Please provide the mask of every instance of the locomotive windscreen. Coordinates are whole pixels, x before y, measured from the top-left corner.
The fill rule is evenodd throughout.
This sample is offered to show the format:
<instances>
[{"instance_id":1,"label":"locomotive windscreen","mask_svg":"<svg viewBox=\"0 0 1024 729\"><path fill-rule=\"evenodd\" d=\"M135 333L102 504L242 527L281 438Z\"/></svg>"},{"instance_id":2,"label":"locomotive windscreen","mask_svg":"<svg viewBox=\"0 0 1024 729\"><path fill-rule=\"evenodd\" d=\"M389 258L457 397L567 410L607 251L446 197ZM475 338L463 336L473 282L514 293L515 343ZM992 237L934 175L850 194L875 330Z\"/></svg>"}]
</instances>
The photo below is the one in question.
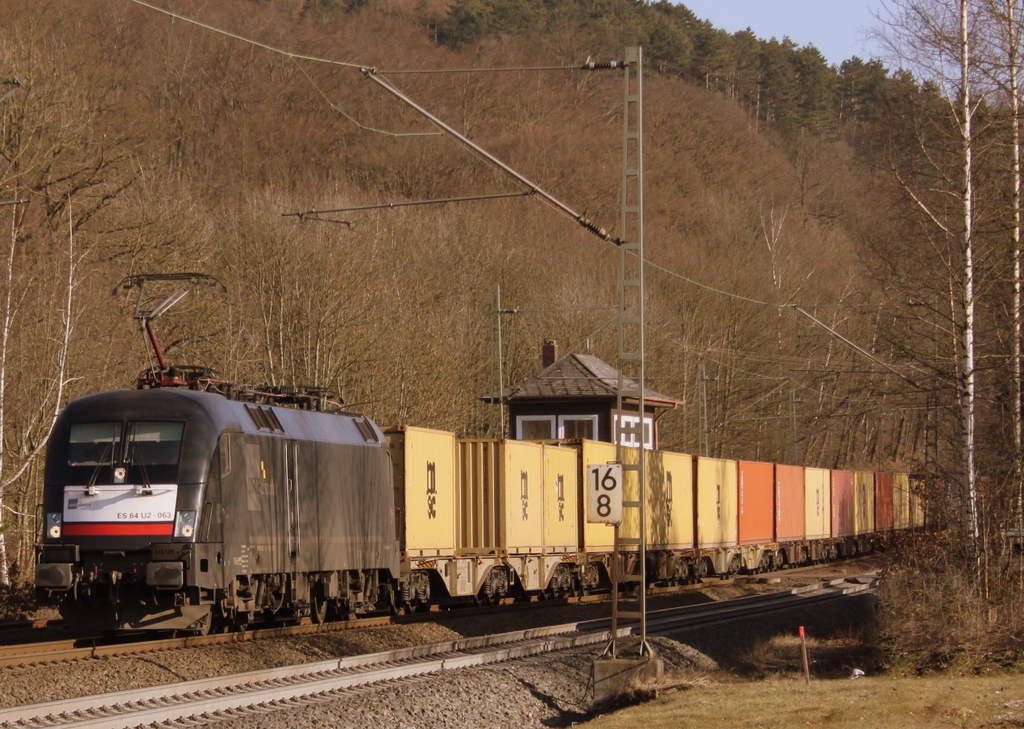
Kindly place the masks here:
<instances>
[{"instance_id":1,"label":"locomotive windscreen","mask_svg":"<svg viewBox=\"0 0 1024 729\"><path fill-rule=\"evenodd\" d=\"M108 423L85 423L72 425L69 439L68 462L70 466L108 466L123 462L131 466L170 466L178 463L184 424L179 422L128 422L126 441L122 444L122 424L118 422Z\"/></svg>"},{"instance_id":2,"label":"locomotive windscreen","mask_svg":"<svg viewBox=\"0 0 1024 729\"><path fill-rule=\"evenodd\" d=\"M174 465L178 463L183 427L183 423L167 422L134 422L128 424L127 449L126 461L129 465L148 466Z\"/></svg>"},{"instance_id":3,"label":"locomotive windscreen","mask_svg":"<svg viewBox=\"0 0 1024 729\"><path fill-rule=\"evenodd\" d=\"M115 422L111 423L86 423L73 425L70 433L68 453L68 464L72 466L92 466L113 465L121 440L121 422Z\"/></svg>"}]
</instances>

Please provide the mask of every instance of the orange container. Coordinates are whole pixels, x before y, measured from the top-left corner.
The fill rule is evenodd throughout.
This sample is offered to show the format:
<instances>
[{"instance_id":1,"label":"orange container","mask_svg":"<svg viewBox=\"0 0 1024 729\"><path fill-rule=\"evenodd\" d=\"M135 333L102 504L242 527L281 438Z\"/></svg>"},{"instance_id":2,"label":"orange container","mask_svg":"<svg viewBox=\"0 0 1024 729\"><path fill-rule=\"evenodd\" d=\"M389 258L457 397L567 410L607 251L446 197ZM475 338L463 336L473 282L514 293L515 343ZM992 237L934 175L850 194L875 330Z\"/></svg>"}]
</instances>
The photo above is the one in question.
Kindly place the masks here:
<instances>
[{"instance_id":1,"label":"orange container","mask_svg":"<svg viewBox=\"0 0 1024 729\"><path fill-rule=\"evenodd\" d=\"M893 475L886 473L876 473L874 483L874 512L875 516L873 528L877 531L889 531L893 529L894 523L893 494Z\"/></svg>"},{"instance_id":2,"label":"orange container","mask_svg":"<svg viewBox=\"0 0 1024 729\"><path fill-rule=\"evenodd\" d=\"M805 537L805 488L803 466L776 465L775 470L775 496L776 540L780 542L801 539Z\"/></svg>"},{"instance_id":3,"label":"orange container","mask_svg":"<svg viewBox=\"0 0 1024 729\"><path fill-rule=\"evenodd\" d=\"M850 536L854 534L855 526L854 497L854 477L852 471L832 470L831 474L832 478L832 537Z\"/></svg>"},{"instance_id":4,"label":"orange container","mask_svg":"<svg viewBox=\"0 0 1024 729\"><path fill-rule=\"evenodd\" d=\"M740 461L738 466L739 512L739 522L738 543L742 545L771 542L774 536L774 464L748 461Z\"/></svg>"}]
</instances>

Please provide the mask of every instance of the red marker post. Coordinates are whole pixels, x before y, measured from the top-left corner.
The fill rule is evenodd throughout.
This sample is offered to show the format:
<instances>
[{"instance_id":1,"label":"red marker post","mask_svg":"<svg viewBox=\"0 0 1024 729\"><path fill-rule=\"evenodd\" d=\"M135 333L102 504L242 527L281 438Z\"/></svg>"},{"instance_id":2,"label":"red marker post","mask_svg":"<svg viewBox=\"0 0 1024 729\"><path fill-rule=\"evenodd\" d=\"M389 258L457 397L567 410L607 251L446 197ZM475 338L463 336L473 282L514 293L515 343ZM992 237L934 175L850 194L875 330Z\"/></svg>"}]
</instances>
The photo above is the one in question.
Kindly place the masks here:
<instances>
[{"instance_id":1,"label":"red marker post","mask_svg":"<svg viewBox=\"0 0 1024 729\"><path fill-rule=\"evenodd\" d=\"M810 682L809 663L805 630L804 626L799 626L799 635L801 640L803 665L805 676L805 681L808 686Z\"/></svg>"}]
</instances>

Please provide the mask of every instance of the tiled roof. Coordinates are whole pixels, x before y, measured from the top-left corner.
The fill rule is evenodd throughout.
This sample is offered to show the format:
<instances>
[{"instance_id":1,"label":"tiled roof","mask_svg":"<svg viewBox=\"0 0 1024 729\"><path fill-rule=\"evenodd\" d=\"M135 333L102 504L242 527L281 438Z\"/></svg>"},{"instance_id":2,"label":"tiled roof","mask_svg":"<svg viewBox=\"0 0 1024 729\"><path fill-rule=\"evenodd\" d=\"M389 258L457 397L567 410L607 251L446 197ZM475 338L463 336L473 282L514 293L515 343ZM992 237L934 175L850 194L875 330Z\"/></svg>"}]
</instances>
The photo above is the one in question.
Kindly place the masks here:
<instances>
[{"instance_id":1,"label":"tiled roof","mask_svg":"<svg viewBox=\"0 0 1024 729\"><path fill-rule=\"evenodd\" d=\"M567 354L534 376L505 389L503 394L506 401L545 399L581 398L586 399L612 399L616 396L619 372L596 356L579 354ZM671 407L682 404L681 401L645 388L644 397L652 406ZM636 381L625 377L624 386L627 390L636 389ZM480 398L486 402L495 402L499 399L494 393Z\"/></svg>"}]
</instances>

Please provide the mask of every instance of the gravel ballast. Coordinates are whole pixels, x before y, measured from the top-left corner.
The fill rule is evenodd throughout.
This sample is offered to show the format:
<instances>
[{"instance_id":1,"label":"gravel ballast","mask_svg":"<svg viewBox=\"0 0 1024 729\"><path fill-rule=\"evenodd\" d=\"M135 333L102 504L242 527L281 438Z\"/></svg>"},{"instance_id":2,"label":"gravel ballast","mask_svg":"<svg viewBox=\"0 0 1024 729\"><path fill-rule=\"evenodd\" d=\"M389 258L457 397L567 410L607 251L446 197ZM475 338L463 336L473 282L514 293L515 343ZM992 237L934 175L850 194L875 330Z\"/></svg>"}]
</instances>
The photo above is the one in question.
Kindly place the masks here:
<instances>
[{"instance_id":1,"label":"gravel ballast","mask_svg":"<svg viewBox=\"0 0 1024 729\"><path fill-rule=\"evenodd\" d=\"M602 653L603 645L476 668L450 671L371 690L362 690L298 708L248 715L215 724L226 729L307 729L318 727L374 729L378 727L436 727L440 729L468 729L513 727L520 729L569 726L587 720L592 696L591 675L593 660ZM402 647L447 641L461 637L524 629L536 625L592 620L609 615L609 604L549 606L536 610L516 610L501 614L468 613L442 622L424 622L152 653L87 661L9 669L0 672L0 706L5 707L56 700L390 650ZM719 669L714 659L677 640L654 636L650 641L656 655L664 661L669 683L687 683ZM650 609L673 604L714 601L780 588L751 582L650 600ZM785 580L784 590L803 580ZM688 642L697 635L676 636Z\"/></svg>"}]
</instances>

